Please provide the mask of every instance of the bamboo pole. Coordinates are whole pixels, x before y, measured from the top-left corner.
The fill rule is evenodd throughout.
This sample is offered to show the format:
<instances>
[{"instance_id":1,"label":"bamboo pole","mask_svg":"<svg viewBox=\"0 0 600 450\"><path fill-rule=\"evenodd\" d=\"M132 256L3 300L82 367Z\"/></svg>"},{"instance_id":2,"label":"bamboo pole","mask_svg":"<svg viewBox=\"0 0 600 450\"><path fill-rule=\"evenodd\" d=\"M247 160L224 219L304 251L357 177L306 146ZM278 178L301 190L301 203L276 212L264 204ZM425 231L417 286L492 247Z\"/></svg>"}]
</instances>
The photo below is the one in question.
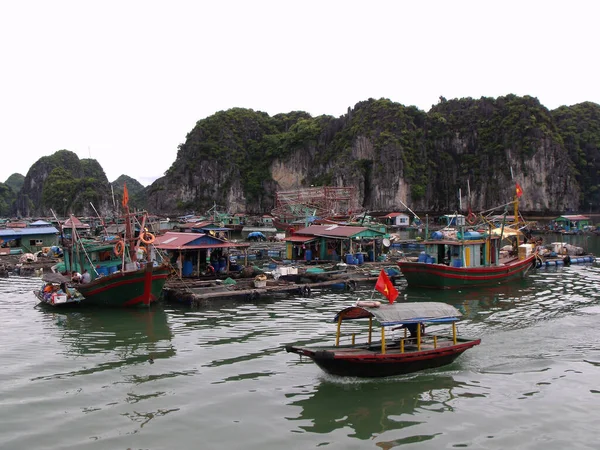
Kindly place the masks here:
<instances>
[{"instance_id":1,"label":"bamboo pole","mask_svg":"<svg viewBox=\"0 0 600 450\"><path fill-rule=\"evenodd\" d=\"M336 347L339 346L340 334L342 320L342 316L340 315L338 319L337 329L336 336Z\"/></svg>"},{"instance_id":2,"label":"bamboo pole","mask_svg":"<svg viewBox=\"0 0 600 450\"><path fill-rule=\"evenodd\" d=\"M456 323L454 321L452 324L453 342L455 346L457 343Z\"/></svg>"},{"instance_id":3,"label":"bamboo pole","mask_svg":"<svg viewBox=\"0 0 600 450\"><path fill-rule=\"evenodd\" d=\"M386 354L386 350L385 333L385 327L382 326L381 329L381 354Z\"/></svg>"}]
</instances>

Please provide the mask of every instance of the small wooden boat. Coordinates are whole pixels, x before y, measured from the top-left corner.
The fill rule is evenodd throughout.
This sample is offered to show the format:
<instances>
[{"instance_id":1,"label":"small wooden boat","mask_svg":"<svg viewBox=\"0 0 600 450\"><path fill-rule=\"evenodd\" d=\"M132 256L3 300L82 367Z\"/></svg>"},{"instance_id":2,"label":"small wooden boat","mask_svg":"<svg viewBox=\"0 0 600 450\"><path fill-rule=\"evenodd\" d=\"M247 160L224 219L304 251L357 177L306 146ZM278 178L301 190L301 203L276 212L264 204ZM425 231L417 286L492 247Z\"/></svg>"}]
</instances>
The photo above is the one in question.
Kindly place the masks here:
<instances>
[{"instance_id":1,"label":"small wooden boat","mask_svg":"<svg viewBox=\"0 0 600 450\"><path fill-rule=\"evenodd\" d=\"M456 322L462 314L453 306L438 302L398 303L380 305L376 302L358 302L356 306L347 307L338 313L333 320L337 323L336 345L313 347L286 346L286 351L309 357L322 369L331 374L342 376L367 377L384 377L414 372L446 365L452 362L466 350L481 343L480 339L457 338ZM351 343L341 344L341 322L367 318L369 324L366 336L362 337L353 333L348 338ZM451 324L452 329L451 334L423 333L425 324ZM373 341L373 321L377 322L381 328L381 340ZM403 327L402 336L385 335ZM411 336L407 335L410 328Z\"/></svg>"},{"instance_id":2,"label":"small wooden boat","mask_svg":"<svg viewBox=\"0 0 600 450\"><path fill-rule=\"evenodd\" d=\"M32 291L41 304L49 305L55 307L60 307L78 304L85 300L84 296L74 288L68 284L70 280L58 273L48 273L43 275L42 279L46 284L39 289Z\"/></svg>"}]
</instances>

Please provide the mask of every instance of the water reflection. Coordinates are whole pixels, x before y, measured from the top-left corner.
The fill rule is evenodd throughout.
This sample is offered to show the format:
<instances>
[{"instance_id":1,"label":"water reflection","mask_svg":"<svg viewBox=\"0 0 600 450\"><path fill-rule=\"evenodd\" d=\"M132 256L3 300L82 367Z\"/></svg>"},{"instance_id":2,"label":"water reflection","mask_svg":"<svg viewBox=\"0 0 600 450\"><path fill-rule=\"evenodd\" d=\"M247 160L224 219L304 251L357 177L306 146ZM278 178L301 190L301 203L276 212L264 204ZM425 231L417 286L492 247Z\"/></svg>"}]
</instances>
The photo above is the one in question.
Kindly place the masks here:
<instances>
[{"instance_id":1,"label":"water reflection","mask_svg":"<svg viewBox=\"0 0 600 450\"><path fill-rule=\"evenodd\" d=\"M99 357L102 362L70 373L55 376L70 376L86 374L142 363L152 363L158 359L170 358L175 355L175 349L171 343L172 335L165 310L158 305L150 309L129 310L125 309L82 309L66 311L59 311L45 307L37 308L47 328L51 327L57 342L64 345L63 355L70 358L83 356L90 357Z\"/></svg>"},{"instance_id":2,"label":"water reflection","mask_svg":"<svg viewBox=\"0 0 600 450\"><path fill-rule=\"evenodd\" d=\"M326 379L319 383L308 395L304 392L287 395L292 401L290 405L301 407L301 413L296 417L287 418L291 421L301 421L299 428L307 432L327 434L339 429L349 428L353 431L349 436L364 440L372 439L387 431L405 428L423 423L428 414L442 413L453 410L452 401L474 388L466 383L458 381L451 375L437 373L405 377L397 377L373 381L334 381ZM424 436L415 436L414 440L423 440ZM476 392L469 395L484 395Z\"/></svg>"}]
</instances>

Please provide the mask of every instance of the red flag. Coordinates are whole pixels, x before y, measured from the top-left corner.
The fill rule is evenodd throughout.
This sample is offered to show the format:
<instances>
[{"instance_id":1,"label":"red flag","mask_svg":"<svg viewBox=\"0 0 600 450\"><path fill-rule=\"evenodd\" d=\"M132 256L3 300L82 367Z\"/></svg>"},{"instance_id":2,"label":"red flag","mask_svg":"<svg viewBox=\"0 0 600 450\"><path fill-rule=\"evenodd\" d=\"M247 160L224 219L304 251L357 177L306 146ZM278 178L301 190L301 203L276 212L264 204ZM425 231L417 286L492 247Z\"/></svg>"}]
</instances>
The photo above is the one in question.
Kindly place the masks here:
<instances>
[{"instance_id":1,"label":"red flag","mask_svg":"<svg viewBox=\"0 0 600 450\"><path fill-rule=\"evenodd\" d=\"M124 183L123 192L123 196L122 203L123 207L127 207L129 198L126 183Z\"/></svg>"},{"instance_id":2,"label":"red flag","mask_svg":"<svg viewBox=\"0 0 600 450\"><path fill-rule=\"evenodd\" d=\"M398 292L387 275L384 270L381 270L377 281L375 287L375 289L381 293L389 300L390 304L392 304L398 296Z\"/></svg>"},{"instance_id":3,"label":"red flag","mask_svg":"<svg viewBox=\"0 0 600 450\"><path fill-rule=\"evenodd\" d=\"M519 183L516 183L516 197L519 198L522 196L523 192L523 191Z\"/></svg>"}]
</instances>

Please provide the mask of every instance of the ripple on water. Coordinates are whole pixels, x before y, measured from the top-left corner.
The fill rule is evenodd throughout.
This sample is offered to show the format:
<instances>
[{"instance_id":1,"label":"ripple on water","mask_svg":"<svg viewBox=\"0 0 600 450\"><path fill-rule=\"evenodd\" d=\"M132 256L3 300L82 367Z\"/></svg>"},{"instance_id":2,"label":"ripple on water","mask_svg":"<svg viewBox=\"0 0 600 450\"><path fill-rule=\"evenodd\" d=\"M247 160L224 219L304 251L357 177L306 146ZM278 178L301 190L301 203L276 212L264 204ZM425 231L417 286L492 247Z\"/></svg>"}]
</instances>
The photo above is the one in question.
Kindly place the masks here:
<instances>
[{"instance_id":1,"label":"ripple on water","mask_svg":"<svg viewBox=\"0 0 600 450\"><path fill-rule=\"evenodd\" d=\"M360 287L357 293L314 291L312 298L288 297L267 298L251 303L230 302L199 309L157 305L152 311L43 311L35 307L31 291L39 286L39 280L21 279L0 282L0 309L3 316L1 359L12 362L0 368L0 419L3 437L11 449L63 448L81 448L94 442L100 448L172 448L175 437L180 448L195 447L200 434L205 448L262 448L312 448L323 444L336 448L387 448L421 442L422 448L538 448L541 441L576 446L594 438L600 354L600 341L595 332L600 296L595 288L600 274L595 266L533 272L523 281L469 291L443 292L410 289L400 283L401 298L410 301L442 301L455 305L465 315L458 332L483 338L481 345L470 350L447 367L381 380L347 379L326 375L312 363L285 352L285 344L333 343L335 326L331 321L337 311L357 299L373 296L372 287Z\"/></svg>"}]
</instances>

